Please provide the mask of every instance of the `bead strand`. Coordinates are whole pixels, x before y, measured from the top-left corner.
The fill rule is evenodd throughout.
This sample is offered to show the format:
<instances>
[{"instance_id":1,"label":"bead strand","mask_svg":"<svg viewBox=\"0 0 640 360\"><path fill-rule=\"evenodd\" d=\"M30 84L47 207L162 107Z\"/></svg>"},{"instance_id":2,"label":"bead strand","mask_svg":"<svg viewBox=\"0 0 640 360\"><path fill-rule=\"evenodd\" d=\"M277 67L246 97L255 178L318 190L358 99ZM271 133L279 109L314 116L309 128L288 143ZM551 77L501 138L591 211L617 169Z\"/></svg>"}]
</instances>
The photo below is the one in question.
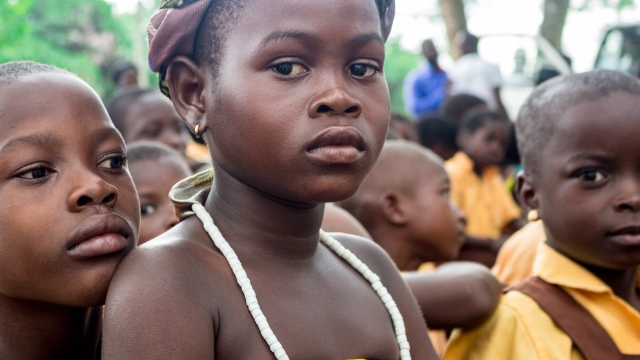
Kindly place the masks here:
<instances>
[{"instance_id":1,"label":"bead strand","mask_svg":"<svg viewBox=\"0 0 640 360\"><path fill-rule=\"evenodd\" d=\"M348 263L366 279L370 283L372 288L376 292L387 309L389 313L394 326L396 337L400 351L401 360L411 360L410 347L406 334L406 329L403 318L396 304L391 295L375 273L370 270L368 266L358 259L356 255L346 248L339 242L331 237L324 231L320 229L320 241Z\"/></svg>"},{"instance_id":2,"label":"bead strand","mask_svg":"<svg viewBox=\"0 0 640 360\"><path fill-rule=\"evenodd\" d=\"M204 228L207 232L216 246L227 260L244 295L247 306L262 336L269 346L277 360L290 360L282 346L271 329L265 316L259 306L256 294L251 285L250 281L237 256L231 247L220 232L210 215L201 204L193 204L192 209L196 215L202 222Z\"/></svg>"},{"instance_id":3,"label":"bead strand","mask_svg":"<svg viewBox=\"0 0 640 360\"><path fill-rule=\"evenodd\" d=\"M259 306L256 294L251 285L250 281L237 256L214 223L210 215L201 204L193 204L192 209L211 238L214 244L221 252L229 264L244 295L247 306L264 339L277 360L289 360L288 356L270 327L265 316ZM387 309L392 320L402 360L411 360L410 349L403 318L395 302L376 274L353 253L320 229L320 241L337 255L343 259L364 277L368 281Z\"/></svg>"}]
</instances>

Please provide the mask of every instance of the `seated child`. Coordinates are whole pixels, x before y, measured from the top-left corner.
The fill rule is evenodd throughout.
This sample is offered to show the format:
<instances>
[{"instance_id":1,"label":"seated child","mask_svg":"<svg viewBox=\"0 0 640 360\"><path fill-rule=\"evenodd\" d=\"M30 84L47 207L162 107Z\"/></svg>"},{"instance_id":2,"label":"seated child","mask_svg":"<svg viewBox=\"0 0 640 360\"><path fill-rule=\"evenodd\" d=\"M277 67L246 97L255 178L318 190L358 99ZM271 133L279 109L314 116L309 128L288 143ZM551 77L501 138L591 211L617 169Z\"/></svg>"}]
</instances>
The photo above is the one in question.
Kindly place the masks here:
<instances>
[{"instance_id":1,"label":"seated child","mask_svg":"<svg viewBox=\"0 0 640 360\"><path fill-rule=\"evenodd\" d=\"M449 198L449 181L441 159L431 151L417 144L399 140L388 140L375 166L354 196L339 203L361 222L380 246L387 251L400 270L406 272L418 270L422 263L451 261L456 257L464 238L464 216ZM494 309L501 291L501 287L486 268L474 264L455 263L437 269L435 273L405 274L405 279L416 296L429 327L439 329L450 329L456 327L468 327L476 325L490 315ZM444 350L445 333L430 333L438 354Z\"/></svg>"},{"instance_id":2,"label":"seated child","mask_svg":"<svg viewBox=\"0 0 640 360\"><path fill-rule=\"evenodd\" d=\"M444 116L440 115L429 115L420 118L416 124L416 126L420 139L420 143L433 151L445 161L454 156L459 149L456 142L457 128L455 124L451 120Z\"/></svg>"},{"instance_id":3,"label":"seated child","mask_svg":"<svg viewBox=\"0 0 640 360\"><path fill-rule=\"evenodd\" d=\"M194 154L195 149L204 148L191 140L187 129L170 100L165 97L162 93L156 90L145 88L141 88L126 91L119 93L107 101L105 106L115 126L121 133L127 144L140 140L161 142L173 148L181 154L189 154L186 158L193 169L199 169L207 159L201 155Z\"/></svg>"},{"instance_id":4,"label":"seated child","mask_svg":"<svg viewBox=\"0 0 640 360\"><path fill-rule=\"evenodd\" d=\"M454 202L467 215L467 240L461 251L460 259L477 261L491 268L499 249L506 236L519 229L524 224L520 209L508 191L502 178L499 166L504 158L511 123L498 114L493 112L478 112L465 117L457 136L457 141L461 150L444 164L451 179L451 196Z\"/></svg>"},{"instance_id":5,"label":"seated child","mask_svg":"<svg viewBox=\"0 0 640 360\"><path fill-rule=\"evenodd\" d=\"M139 207L133 183L126 167L125 146L121 137L110 121L98 96L88 85L71 73L52 66L31 62L11 62L0 65L0 164L0 298L0 359L99 359L98 343L101 335L102 311L109 283L119 262L135 246L139 224Z\"/></svg>"},{"instance_id":6,"label":"seated child","mask_svg":"<svg viewBox=\"0 0 640 360\"><path fill-rule=\"evenodd\" d=\"M640 263L640 143L636 140L640 134L640 81L626 74L603 70L560 77L547 81L534 90L520 112L516 126L519 148L523 158L524 174L520 175L519 195L528 208L536 209L547 234L546 241L540 245L534 267L534 276L505 294L495 314L477 329L459 334L449 344L445 359L572 359L640 359L640 303L637 268Z\"/></svg>"},{"instance_id":7,"label":"seated child","mask_svg":"<svg viewBox=\"0 0 640 360\"><path fill-rule=\"evenodd\" d=\"M222 1L163 1L163 9L150 23L150 63L183 119L197 136L203 136L212 155L213 169L193 176L175 186L171 193L182 221L153 241L135 249L119 268L109 291L106 308L103 353L105 359L169 358L178 359L436 359L417 304L392 261L372 241L344 234L331 237L320 230L325 203L343 200L354 194L380 154L387 131L390 114L388 88L383 74L384 46L393 12L386 0L284 0Z\"/></svg>"},{"instance_id":8,"label":"seated child","mask_svg":"<svg viewBox=\"0 0 640 360\"><path fill-rule=\"evenodd\" d=\"M165 145L155 142L142 141L132 143L128 149L128 167L136 187L139 199L141 216L140 233L137 245L141 245L165 232L178 223L178 219L168 193L176 183L191 175L191 171L181 154Z\"/></svg>"}]
</instances>

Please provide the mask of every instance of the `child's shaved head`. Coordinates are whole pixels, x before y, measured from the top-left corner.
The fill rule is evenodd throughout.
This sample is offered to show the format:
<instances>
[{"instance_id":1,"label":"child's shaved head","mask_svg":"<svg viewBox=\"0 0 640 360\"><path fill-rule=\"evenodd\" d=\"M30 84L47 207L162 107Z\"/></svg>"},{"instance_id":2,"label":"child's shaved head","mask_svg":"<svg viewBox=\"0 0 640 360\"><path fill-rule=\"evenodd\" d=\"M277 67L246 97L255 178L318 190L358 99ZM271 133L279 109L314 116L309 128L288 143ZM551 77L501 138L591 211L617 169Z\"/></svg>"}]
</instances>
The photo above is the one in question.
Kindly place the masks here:
<instances>
[{"instance_id":1,"label":"child's shaved head","mask_svg":"<svg viewBox=\"0 0 640 360\"><path fill-rule=\"evenodd\" d=\"M53 66L30 61L18 61L2 64L0 66L0 86L7 85L26 76L44 73L55 73L75 76L75 75L65 70Z\"/></svg>"},{"instance_id":2,"label":"child's shaved head","mask_svg":"<svg viewBox=\"0 0 640 360\"><path fill-rule=\"evenodd\" d=\"M396 191L408 196L414 196L420 174L416 169L416 164L423 164L425 156L431 162L442 166L443 160L430 150L423 147L418 144L404 140L387 140L376 164L354 196L340 203L341 207L351 212L366 228L368 220L373 218L367 213L380 195L387 191Z\"/></svg>"},{"instance_id":3,"label":"child's shaved head","mask_svg":"<svg viewBox=\"0 0 640 360\"><path fill-rule=\"evenodd\" d=\"M360 221L375 241L391 254L405 253L415 257L417 264L428 261L450 261L456 257L463 242L465 220L463 214L451 201L449 194L449 179L443 165L443 160L433 152L415 143L403 140L390 140L385 144L379 159L371 172L355 195L340 204Z\"/></svg>"},{"instance_id":4,"label":"child's shaved head","mask_svg":"<svg viewBox=\"0 0 640 360\"><path fill-rule=\"evenodd\" d=\"M618 91L640 96L640 81L630 75L619 72L607 70L595 70L586 73L569 75L555 78L548 81L536 88L522 107L518 116L516 127L518 148L521 155L525 172L534 173L540 158L540 151L544 148L554 131L554 123L562 114L567 107L575 105L579 103L593 101L607 96Z\"/></svg>"}]
</instances>

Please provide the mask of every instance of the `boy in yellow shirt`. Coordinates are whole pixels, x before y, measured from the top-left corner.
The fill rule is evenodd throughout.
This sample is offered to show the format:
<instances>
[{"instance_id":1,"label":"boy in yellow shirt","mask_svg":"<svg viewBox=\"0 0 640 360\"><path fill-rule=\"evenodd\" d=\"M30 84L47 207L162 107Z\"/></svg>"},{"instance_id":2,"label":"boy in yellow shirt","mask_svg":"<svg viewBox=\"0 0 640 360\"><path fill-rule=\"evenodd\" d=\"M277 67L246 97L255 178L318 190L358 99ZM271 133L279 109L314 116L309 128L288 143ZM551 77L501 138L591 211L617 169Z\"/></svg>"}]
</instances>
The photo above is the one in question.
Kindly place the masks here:
<instances>
[{"instance_id":1,"label":"boy in yellow shirt","mask_svg":"<svg viewBox=\"0 0 640 360\"><path fill-rule=\"evenodd\" d=\"M523 157L524 172L519 178L519 195L527 207L537 210L545 228L546 241L540 244L534 267L534 276L506 293L494 315L476 330L455 334L445 354L446 360L463 359L640 359L640 298L637 291L637 267L640 263L640 144L637 140L640 130L640 82L631 76L609 71L598 70L589 73L567 76L549 81L534 91L520 113L516 127L520 151Z\"/></svg>"},{"instance_id":2,"label":"boy in yellow shirt","mask_svg":"<svg viewBox=\"0 0 640 360\"><path fill-rule=\"evenodd\" d=\"M458 144L461 150L444 164L451 180L451 197L454 202L467 216L466 241L461 251L461 259L478 261L490 267L492 266L505 235L509 235L523 226L520 209L509 193L502 178L499 165L504 159L509 137L510 123L497 113L484 111L465 116L461 125L457 139Z\"/></svg>"}]
</instances>

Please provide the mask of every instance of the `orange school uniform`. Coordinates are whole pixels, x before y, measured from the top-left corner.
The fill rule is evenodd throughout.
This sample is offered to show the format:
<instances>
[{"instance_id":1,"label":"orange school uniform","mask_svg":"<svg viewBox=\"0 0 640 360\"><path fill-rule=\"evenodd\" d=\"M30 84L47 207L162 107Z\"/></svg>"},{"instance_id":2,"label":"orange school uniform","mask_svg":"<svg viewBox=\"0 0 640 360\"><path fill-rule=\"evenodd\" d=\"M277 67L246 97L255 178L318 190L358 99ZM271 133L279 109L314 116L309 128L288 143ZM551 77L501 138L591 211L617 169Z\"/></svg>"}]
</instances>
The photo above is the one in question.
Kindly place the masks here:
<instances>
[{"instance_id":1,"label":"orange school uniform","mask_svg":"<svg viewBox=\"0 0 640 360\"><path fill-rule=\"evenodd\" d=\"M540 219L529 223L510 237L501 248L499 252L494 266L491 271L497 279L503 283L508 284L514 284L533 276L533 267L539 245L546 240L546 236L543 223Z\"/></svg>"},{"instance_id":2,"label":"orange school uniform","mask_svg":"<svg viewBox=\"0 0 640 360\"><path fill-rule=\"evenodd\" d=\"M444 360L483 360L506 359L531 360L584 360L583 356L575 347L570 337L556 325L547 313L530 297L518 291L510 291L503 296L499 305L492 317L479 327L471 331L461 332L457 331L452 336L445 353ZM558 285L595 318L597 322L606 332L622 354L633 355L640 355L640 313L624 301L616 296L608 286L586 269L554 250L545 243L540 243L533 273L548 283Z\"/></svg>"},{"instance_id":3,"label":"orange school uniform","mask_svg":"<svg viewBox=\"0 0 640 360\"><path fill-rule=\"evenodd\" d=\"M473 170L473 162L464 152L459 152L453 157L445 162L445 168L451 180L451 200L466 214L467 220L466 233L471 236L478 237L499 238L502 234L504 227L514 220L521 216L521 211L507 190L498 167L490 167L484 170L480 177Z\"/></svg>"}]
</instances>

